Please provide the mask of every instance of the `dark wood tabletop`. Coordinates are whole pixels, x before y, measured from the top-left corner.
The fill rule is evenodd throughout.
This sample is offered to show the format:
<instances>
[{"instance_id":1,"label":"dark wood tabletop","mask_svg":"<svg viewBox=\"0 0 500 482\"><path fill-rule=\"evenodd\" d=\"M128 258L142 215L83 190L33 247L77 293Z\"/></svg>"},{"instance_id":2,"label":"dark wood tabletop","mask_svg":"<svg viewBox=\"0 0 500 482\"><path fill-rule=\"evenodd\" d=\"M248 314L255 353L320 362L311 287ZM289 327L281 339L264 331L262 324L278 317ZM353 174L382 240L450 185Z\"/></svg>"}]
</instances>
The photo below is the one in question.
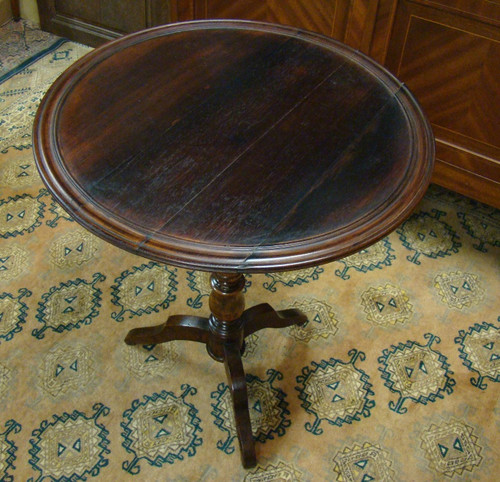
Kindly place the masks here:
<instances>
[{"instance_id":1,"label":"dark wood tabletop","mask_svg":"<svg viewBox=\"0 0 500 482\"><path fill-rule=\"evenodd\" d=\"M329 38L287 27L239 21L203 21L161 27L134 34L105 45L79 60L57 80L41 103L34 126L34 150L41 176L54 196L75 219L98 235L120 247L149 258L179 266L212 271L259 272L295 269L327 262L353 253L387 235L410 214L427 189L434 160L433 136L424 115L406 87L371 59Z\"/></svg>"}]
</instances>

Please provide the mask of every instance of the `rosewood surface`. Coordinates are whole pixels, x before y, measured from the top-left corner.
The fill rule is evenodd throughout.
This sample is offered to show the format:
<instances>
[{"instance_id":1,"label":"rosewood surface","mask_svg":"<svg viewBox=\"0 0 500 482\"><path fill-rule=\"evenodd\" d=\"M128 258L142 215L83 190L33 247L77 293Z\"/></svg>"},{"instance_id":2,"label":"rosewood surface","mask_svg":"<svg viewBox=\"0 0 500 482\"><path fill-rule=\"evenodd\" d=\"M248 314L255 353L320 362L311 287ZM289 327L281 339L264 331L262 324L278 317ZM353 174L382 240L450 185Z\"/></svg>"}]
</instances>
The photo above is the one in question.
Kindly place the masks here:
<instances>
[{"instance_id":1,"label":"rosewood surface","mask_svg":"<svg viewBox=\"0 0 500 482\"><path fill-rule=\"evenodd\" d=\"M43 178L62 205L89 229L133 253L187 267L209 270L247 272L292 269L330 261L368 246L396 227L411 211L425 191L432 168L433 144L430 129L413 97L404 86L374 62L330 39L289 28L242 22L214 21L163 27L125 37L87 55L58 79L43 101L35 125L35 152Z\"/></svg>"},{"instance_id":2,"label":"rosewood surface","mask_svg":"<svg viewBox=\"0 0 500 482\"><path fill-rule=\"evenodd\" d=\"M278 328L308 322L299 310L276 311L265 303L245 310L243 273L300 268L326 262L355 252L381 238L403 221L423 196L432 171L434 147L430 128L418 105L405 86L370 59L326 37L274 25L232 21L211 21L173 25L144 31L110 43L78 61L56 81L40 105L34 128L34 151L41 176L57 200L82 225L120 247L149 258L184 267L212 271L209 318L173 315L162 325L131 330L124 341L129 344L154 344L180 339L205 343L211 358L224 363L232 396L243 466L250 467L256 464L244 370L241 360L245 337L263 328Z\"/></svg>"},{"instance_id":3,"label":"rosewood surface","mask_svg":"<svg viewBox=\"0 0 500 482\"><path fill-rule=\"evenodd\" d=\"M371 57L385 66L406 84L417 97L429 118L436 138L436 163L432 179L435 183L500 209L500 146L498 132L500 124L499 96L500 92L499 54L500 44L500 2L489 0L250 0L236 2L229 0L101 0L73 1L37 0L43 29L80 42L97 45L120 34L171 21L213 19L242 19L273 22L314 31L341 41Z\"/></svg>"}]
</instances>

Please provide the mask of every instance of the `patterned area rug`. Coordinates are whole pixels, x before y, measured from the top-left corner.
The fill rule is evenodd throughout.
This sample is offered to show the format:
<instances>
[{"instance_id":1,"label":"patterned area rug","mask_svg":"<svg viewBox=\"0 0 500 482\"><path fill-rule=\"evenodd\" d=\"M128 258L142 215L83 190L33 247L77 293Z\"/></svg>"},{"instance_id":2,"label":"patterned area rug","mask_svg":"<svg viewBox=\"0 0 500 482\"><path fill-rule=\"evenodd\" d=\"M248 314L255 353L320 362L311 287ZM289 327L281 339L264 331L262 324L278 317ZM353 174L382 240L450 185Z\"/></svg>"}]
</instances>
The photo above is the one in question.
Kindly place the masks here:
<instances>
[{"instance_id":1,"label":"patterned area rug","mask_svg":"<svg viewBox=\"0 0 500 482\"><path fill-rule=\"evenodd\" d=\"M266 300L277 308L298 307L310 317L306 326L276 331L264 330L248 339L245 358L254 435L257 442L258 467L245 472L241 466L223 366L211 360L202 345L183 341L155 346L127 347L122 340L130 328L160 323L170 314L208 315L208 278L202 273L160 265L116 249L79 227L53 200L37 176L32 153L31 126L41 96L61 72L90 49L52 38L52 44L14 64L15 54L2 55L2 66L11 65L0 87L0 480L127 480L366 481L497 480L500 467L498 456L500 356L500 212L434 186L411 217L387 238L353 256L323 266L295 272L248 276L246 289L248 307ZM27 37L20 35L18 48L23 51Z\"/></svg>"},{"instance_id":2,"label":"patterned area rug","mask_svg":"<svg viewBox=\"0 0 500 482\"><path fill-rule=\"evenodd\" d=\"M22 70L42 56L47 53L57 45L63 43L64 40L48 33L44 32L28 21L22 19L18 21L11 20L0 28L0 82Z\"/></svg>"}]
</instances>

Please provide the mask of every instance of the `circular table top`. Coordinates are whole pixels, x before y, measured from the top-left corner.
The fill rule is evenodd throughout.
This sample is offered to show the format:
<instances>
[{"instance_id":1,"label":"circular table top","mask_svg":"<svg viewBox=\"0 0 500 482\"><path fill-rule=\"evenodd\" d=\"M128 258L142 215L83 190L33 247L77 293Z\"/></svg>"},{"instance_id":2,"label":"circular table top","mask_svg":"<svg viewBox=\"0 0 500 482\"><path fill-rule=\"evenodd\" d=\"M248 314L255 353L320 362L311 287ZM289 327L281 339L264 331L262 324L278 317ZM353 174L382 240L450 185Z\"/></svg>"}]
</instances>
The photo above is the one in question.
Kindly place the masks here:
<instances>
[{"instance_id":1,"label":"circular table top","mask_svg":"<svg viewBox=\"0 0 500 482\"><path fill-rule=\"evenodd\" d=\"M409 215L428 187L434 156L433 136L424 115L407 88L373 60L331 39L289 27L241 21L201 21L159 27L120 38L86 55L69 68L53 85L40 104L34 128L35 157L42 177L52 194L75 219L97 235L136 254L178 266L213 271L262 272L301 268L327 262L353 253L385 236Z\"/></svg>"}]
</instances>

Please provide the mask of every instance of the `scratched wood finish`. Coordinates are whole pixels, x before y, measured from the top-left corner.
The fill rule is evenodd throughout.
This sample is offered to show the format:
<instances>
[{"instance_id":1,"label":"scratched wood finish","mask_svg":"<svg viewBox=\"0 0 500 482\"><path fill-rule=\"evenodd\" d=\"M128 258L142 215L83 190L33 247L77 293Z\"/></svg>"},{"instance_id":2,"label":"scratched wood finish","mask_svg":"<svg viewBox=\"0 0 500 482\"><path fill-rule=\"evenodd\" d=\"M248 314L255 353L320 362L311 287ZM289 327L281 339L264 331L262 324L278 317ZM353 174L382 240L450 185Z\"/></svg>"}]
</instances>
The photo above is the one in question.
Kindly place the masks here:
<instances>
[{"instance_id":1,"label":"scratched wood finish","mask_svg":"<svg viewBox=\"0 0 500 482\"><path fill-rule=\"evenodd\" d=\"M125 37L87 55L58 79L41 103L34 126L34 152L44 181L63 207L88 229L123 248L141 255L180 266L213 271L251 272L292 269L319 264L351 254L385 236L410 214L428 185L433 163L433 138L426 119L406 87L371 60L330 39L286 27L235 21L209 21L166 26Z\"/></svg>"}]
</instances>

